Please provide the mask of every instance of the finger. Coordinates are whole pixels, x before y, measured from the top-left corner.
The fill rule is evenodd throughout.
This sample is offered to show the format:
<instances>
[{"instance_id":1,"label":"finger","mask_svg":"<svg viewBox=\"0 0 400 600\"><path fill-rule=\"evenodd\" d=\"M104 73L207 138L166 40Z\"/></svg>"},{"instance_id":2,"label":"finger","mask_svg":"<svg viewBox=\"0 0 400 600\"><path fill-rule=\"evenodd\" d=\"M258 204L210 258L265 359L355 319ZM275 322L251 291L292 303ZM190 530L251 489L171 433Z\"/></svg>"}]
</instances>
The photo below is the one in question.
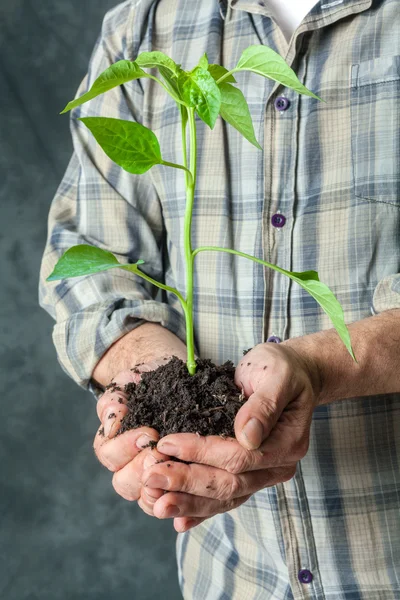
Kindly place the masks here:
<instances>
[{"instance_id":1,"label":"finger","mask_svg":"<svg viewBox=\"0 0 400 600\"><path fill-rule=\"evenodd\" d=\"M96 434L93 445L96 456L103 465L111 471L115 472L121 469L138 455L142 451L144 446L148 445L151 441L158 442L159 436L157 431L148 427L142 427L127 431L116 437L111 439L105 438L101 434L101 430Z\"/></svg>"},{"instance_id":2,"label":"finger","mask_svg":"<svg viewBox=\"0 0 400 600\"><path fill-rule=\"evenodd\" d=\"M150 467L143 476L143 485L145 489L150 488L161 489L171 492L183 492L199 497L227 501L248 494L252 494L259 490L293 478L296 468L295 464L288 467L280 467L249 472L241 474L233 474L226 471L205 465L181 463L177 462L167 461Z\"/></svg>"},{"instance_id":3,"label":"finger","mask_svg":"<svg viewBox=\"0 0 400 600\"><path fill-rule=\"evenodd\" d=\"M195 527L200 524L206 520L206 518L196 518L182 517L174 518L174 526L175 530L179 533L183 533Z\"/></svg>"},{"instance_id":4,"label":"finger","mask_svg":"<svg viewBox=\"0 0 400 600\"><path fill-rule=\"evenodd\" d=\"M282 411L278 402L271 401L257 391L249 399L240 409L236 416L235 423L235 433L238 440L244 447L249 448L254 446L265 455L268 454L276 460L280 460L288 458L293 461L303 459L308 447L309 433L313 411L308 391L305 387ZM261 441L260 446L256 445Z\"/></svg>"},{"instance_id":5,"label":"finger","mask_svg":"<svg viewBox=\"0 0 400 600\"><path fill-rule=\"evenodd\" d=\"M118 405L126 404L128 397L127 393L125 391L125 386L129 383L138 383L141 375L131 370L123 371L117 375L107 387L104 393L97 402L97 413L100 421L104 422L104 412L108 409L111 403L115 408Z\"/></svg>"},{"instance_id":6,"label":"finger","mask_svg":"<svg viewBox=\"0 0 400 600\"><path fill-rule=\"evenodd\" d=\"M113 474L112 484L116 492L125 499L129 501L135 501L139 499L141 495L143 473L152 465L159 461L167 458L155 450L147 448L122 468ZM154 490L155 494L159 497L164 491Z\"/></svg>"},{"instance_id":7,"label":"finger","mask_svg":"<svg viewBox=\"0 0 400 600\"><path fill-rule=\"evenodd\" d=\"M170 456L178 457L182 460L189 462L213 466L234 473L238 473L278 466L287 466L294 462L290 457L284 445L277 450L274 449L271 453L261 450L250 451L243 448L235 438L222 438L218 436L199 436L189 433L181 433L177 434L171 434L162 438L157 445L159 451Z\"/></svg>"},{"instance_id":8,"label":"finger","mask_svg":"<svg viewBox=\"0 0 400 600\"><path fill-rule=\"evenodd\" d=\"M195 496L189 494L173 492L164 495L154 504L152 512L155 517L162 519L174 518L178 516L208 518L220 513L227 512L236 508L248 500L250 494L246 496L223 501Z\"/></svg>"},{"instance_id":9,"label":"finger","mask_svg":"<svg viewBox=\"0 0 400 600\"><path fill-rule=\"evenodd\" d=\"M248 450L257 450L268 436L276 424L284 408L284 404L280 402L272 395L268 395L258 390L251 395L245 404L241 407L236 416L234 425L236 438L243 447Z\"/></svg>"},{"instance_id":10,"label":"finger","mask_svg":"<svg viewBox=\"0 0 400 600\"><path fill-rule=\"evenodd\" d=\"M149 516L154 516L153 511L153 505L149 506L145 503L141 497L140 497L137 502L138 506Z\"/></svg>"}]
</instances>

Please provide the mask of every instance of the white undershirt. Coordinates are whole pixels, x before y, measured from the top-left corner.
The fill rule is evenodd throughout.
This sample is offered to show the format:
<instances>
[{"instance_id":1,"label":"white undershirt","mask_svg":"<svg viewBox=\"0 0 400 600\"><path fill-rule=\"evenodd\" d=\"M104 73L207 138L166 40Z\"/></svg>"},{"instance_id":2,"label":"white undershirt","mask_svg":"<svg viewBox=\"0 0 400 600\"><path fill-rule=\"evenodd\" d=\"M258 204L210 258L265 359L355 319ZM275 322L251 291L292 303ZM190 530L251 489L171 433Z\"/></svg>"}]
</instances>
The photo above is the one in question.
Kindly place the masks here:
<instances>
[{"instance_id":1,"label":"white undershirt","mask_svg":"<svg viewBox=\"0 0 400 600\"><path fill-rule=\"evenodd\" d=\"M288 42L292 36L292 35L304 18L315 4L317 4L317 0L266 0L265 4L270 10L274 18L280 27Z\"/></svg>"}]
</instances>

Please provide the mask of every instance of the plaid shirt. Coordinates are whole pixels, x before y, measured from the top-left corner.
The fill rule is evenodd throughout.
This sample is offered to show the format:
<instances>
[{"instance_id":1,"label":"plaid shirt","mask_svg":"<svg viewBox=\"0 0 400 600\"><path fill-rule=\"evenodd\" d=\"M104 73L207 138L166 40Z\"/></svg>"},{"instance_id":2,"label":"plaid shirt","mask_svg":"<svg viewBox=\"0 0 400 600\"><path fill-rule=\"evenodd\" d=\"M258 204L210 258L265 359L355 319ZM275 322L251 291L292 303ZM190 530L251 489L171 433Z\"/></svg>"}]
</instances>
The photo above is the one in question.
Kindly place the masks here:
<instances>
[{"instance_id":1,"label":"plaid shirt","mask_svg":"<svg viewBox=\"0 0 400 600\"><path fill-rule=\"evenodd\" d=\"M193 224L193 245L216 245L241 250L295 271L315 269L338 297L349 323L400 305L400 169L400 10L398 0L321 0L300 24L289 45L268 12L267 1L231 0L228 6L215 0L137 0L124 2L108 14L79 94L84 93L103 70L119 59L134 59L140 51L161 50L191 69L206 50L211 61L233 68L246 46L265 43L283 55L305 85L326 100L324 104L249 73L238 74L254 120L256 135L265 152L260 152L219 119L213 132L200 122L198 179ZM184 597L189 600L249 600L262 599L400 600L400 394L347 399L315 409L309 450L291 481L258 492L237 510L214 517L177 539L179 575ZM181 162L177 106L153 80L141 80L116 89L73 111L71 123L75 152L50 210L48 238L41 269L40 303L56 320L53 337L61 367L80 385L100 395L90 378L94 367L111 344L144 321L159 322L184 340L185 332L181 308L173 294L157 298L155 290L133 274L120 270L52 283L44 282L62 253L75 244L88 243L109 250L125 263L144 258L147 272L184 292L183 227L185 196L183 172L157 166L143 176L133 176L113 165L76 117L97 115L136 120L152 129L159 138L165 161ZM239 360L243 350L274 336L285 339L330 328L330 321L310 296L283 276L244 259L225 254L202 253L196 258L195 331L199 353L216 361Z\"/></svg>"}]
</instances>

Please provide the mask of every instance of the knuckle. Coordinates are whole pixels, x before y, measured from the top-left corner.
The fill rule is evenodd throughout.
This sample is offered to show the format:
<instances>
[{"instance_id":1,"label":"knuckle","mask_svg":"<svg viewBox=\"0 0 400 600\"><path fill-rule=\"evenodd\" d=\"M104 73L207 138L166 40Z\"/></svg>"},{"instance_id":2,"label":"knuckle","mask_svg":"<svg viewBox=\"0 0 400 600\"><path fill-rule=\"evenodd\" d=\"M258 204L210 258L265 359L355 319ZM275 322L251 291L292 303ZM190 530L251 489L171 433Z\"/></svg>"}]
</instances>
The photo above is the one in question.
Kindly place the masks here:
<instances>
[{"instance_id":1,"label":"knuckle","mask_svg":"<svg viewBox=\"0 0 400 600\"><path fill-rule=\"evenodd\" d=\"M111 472L113 473L117 473L119 469L118 468L118 467L109 460L103 456L99 458L99 459L101 463L105 467Z\"/></svg>"},{"instance_id":2,"label":"knuckle","mask_svg":"<svg viewBox=\"0 0 400 600\"><path fill-rule=\"evenodd\" d=\"M228 460L225 467L225 470L232 474L239 474L248 469L249 462L251 462L250 453L241 448L235 451L235 452Z\"/></svg>"},{"instance_id":3,"label":"knuckle","mask_svg":"<svg viewBox=\"0 0 400 600\"><path fill-rule=\"evenodd\" d=\"M227 500L224 504L224 511L222 512L228 512L238 507L240 503L240 502L238 498L234 498Z\"/></svg>"},{"instance_id":4,"label":"knuckle","mask_svg":"<svg viewBox=\"0 0 400 600\"><path fill-rule=\"evenodd\" d=\"M106 453L105 450L106 444L97 449L97 453L95 450L95 453L100 463L110 471L115 473L118 469L116 465L108 458Z\"/></svg>"},{"instance_id":5,"label":"knuckle","mask_svg":"<svg viewBox=\"0 0 400 600\"><path fill-rule=\"evenodd\" d=\"M307 454L309 447L309 439L303 439L299 441L292 447L291 456L296 460L301 460Z\"/></svg>"},{"instance_id":6,"label":"knuckle","mask_svg":"<svg viewBox=\"0 0 400 600\"><path fill-rule=\"evenodd\" d=\"M119 473L115 473L112 479L112 483L113 487L117 494L124 498L126 500L131 502L139 500L140 494L136 486L133 486L125 483L120 480Z\"/></svg>"},{"instance_id":7,"label":"knuckle","mask_svg":"<svg viewBox=\"0 0 400 600\"><path fill-rule=\"evenodd\" d=\"M202 463L207 464L207 460L210 450L209 441L206 436L201 436L196 439L196 442L190 450L191 461L192 460L197 463Z\"/></svg>"},{"instance_id":8,"label":"knuckle","mask_svg":"<svg viewBox=\"0 0 400 600\"><path fill-rule=\"evenodd\" d=\"M237 485L235 482L236 478L232 478L228 479L224 479L218 486L216 493L216 500L228 502L235 495L235 491L237 491Z\"/></svg>"},{"instance_id":9,"label":"knuckle","mask_svg":"<svg viewBox=\"0 0 400 600\"><path fill-rule=\"evenodd\" d=\"M238 497L242 494L242 485L241 481L239 477L234 476L231 481L230 484L230 496L228 497L236 499Z\"/></svg>"},{"instance_id":10,"label":"knuckle","mask_svg":"<svg viewBox=\"0 0 400 600\"><path fill-rule=\"evenodd\" d=\"M259 407L262 415L267 419L268 419L274 416L276 412L277 408L277 402L275 398L271 397L262 397L260 398Z\"/></svg>"},{"instance_id":11,"label":"knuckle","mask_svg":"<svg viewBox=\"0 0 400 600\"><path fill-rule=\"evenodd\" d=\"M196 473L193 467L196 467L196 465L188 464L184 468L179 470L172 473L173 478L171 480L171 488L182 491L186 493L192 494L196 494L198 487Z\"/></svg>"}]
</instances>

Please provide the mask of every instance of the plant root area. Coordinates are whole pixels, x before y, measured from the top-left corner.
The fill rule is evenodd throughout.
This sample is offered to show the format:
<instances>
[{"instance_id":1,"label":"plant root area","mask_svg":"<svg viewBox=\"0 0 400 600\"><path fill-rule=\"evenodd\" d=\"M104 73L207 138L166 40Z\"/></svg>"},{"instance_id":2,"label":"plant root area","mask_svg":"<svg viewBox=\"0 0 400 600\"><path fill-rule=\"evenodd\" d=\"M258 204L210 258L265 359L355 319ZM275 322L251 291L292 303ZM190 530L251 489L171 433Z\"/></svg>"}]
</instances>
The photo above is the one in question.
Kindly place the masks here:
<instances>
[{"instance_id":1,"label":"plant root area","mask_svg":"<svg viewBox=\"0 0 400 600\"><path fill-rule=\"evenodd\" d=\"M158 431L160 438L172 433L192 432L201 435L219 435L223 437L234 437L234 422L236 414L246 400L244 396L234 383L235 366L229 361L220 366L216 366L209 359L198 359L195 375L189 375L185 362L174 356L170 361L153 371L142 373L140 383L128 383L124 388L128 396L128 413L123 419L117 435L131 429L146 426L153 428Z\"/></svg>"}]
</instances>

